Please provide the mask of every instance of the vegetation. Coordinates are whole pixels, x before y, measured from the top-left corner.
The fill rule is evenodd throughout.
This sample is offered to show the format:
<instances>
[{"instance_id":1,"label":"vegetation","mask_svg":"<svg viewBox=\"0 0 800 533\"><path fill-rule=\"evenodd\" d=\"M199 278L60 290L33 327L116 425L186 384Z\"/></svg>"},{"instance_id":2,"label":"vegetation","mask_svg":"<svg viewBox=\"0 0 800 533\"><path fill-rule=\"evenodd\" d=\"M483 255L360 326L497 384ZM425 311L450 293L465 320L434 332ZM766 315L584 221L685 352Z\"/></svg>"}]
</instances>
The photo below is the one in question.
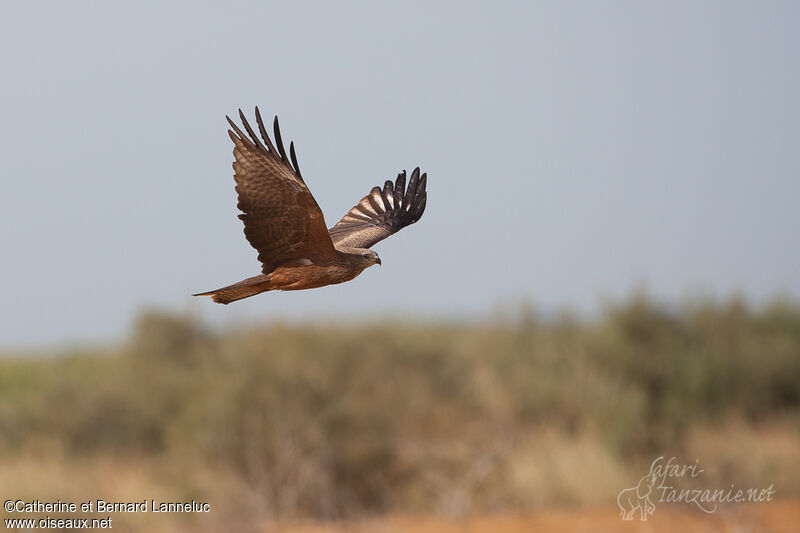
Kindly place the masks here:
<instances>
[{"instance_id":1,"label":"vegetation","mask_svg":"<svg viewBox=\"0 0 800 533\"><path fill-rule=\"evenodd\" d=\"M133 464L151 486L126 489L131 497L152 498L154 492L213 501L216 511L254 518L337 517L400 511L462 513L475 510L524 509L540 506L613 502L617 492L644 476L651 460L661 454L701 460L710 486L775 484L780 497L800 496L800 452L800 305L786 300L757 310L740 301L693 303L671 310L638 296L587 322L568 317L545 320L530 312L496 322L423 324L414 321L290 326L278 324L225 333L213 332L198 320L154 311L139 318L130 340L117 349L33 359L8 355L0 360L0 468L22 477L46 463L50 477L71 476L74 464L85 474L104 460L114 465ZM120 486L97 480L75 489L88 497L110 499ZM24 485L7 475L0 492L9 493ZM28 482L31 497L44 498L41 486Z\"/></svg>"}]
</instances>

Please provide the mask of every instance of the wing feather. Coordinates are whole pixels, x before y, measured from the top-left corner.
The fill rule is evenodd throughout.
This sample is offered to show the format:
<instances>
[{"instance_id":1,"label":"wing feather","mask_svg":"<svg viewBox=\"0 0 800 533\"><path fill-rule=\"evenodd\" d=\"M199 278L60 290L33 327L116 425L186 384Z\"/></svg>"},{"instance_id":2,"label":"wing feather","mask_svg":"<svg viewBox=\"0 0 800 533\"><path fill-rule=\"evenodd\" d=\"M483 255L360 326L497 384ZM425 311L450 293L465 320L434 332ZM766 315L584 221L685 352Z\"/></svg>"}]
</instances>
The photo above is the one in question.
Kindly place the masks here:
<instances>
[{"instance_id":1,"label":"wing feather","mask_svg":"<svg viewBox=\"0 0 800 533\"><path fill-rule=\"evenodd\" d=\"M264 141L266 142L270 152L275 153L276 150L270 139L265 127L258 107L256 107L255 110L256 117L259 130Z\"/></svg>"},{"instance_id":2,"label":"wing feather","mask_svg":"<svg viewBox=\"0 0 800 533\"><path fill-rule=\"evenodd\" d=\"M275 138L278 150L280 154L281 159L285 161L289 161L288 160L286 153L282 140L280 132L278 118L276 114L273 125Z\"/></svg>"},{"instance_id":3,"label":"wing feather","mask_svg":"<svg viewBox=\"0 0 800 533\"><path fill-rule=\"evenodd\" d=\"M363 198L333 227L329 231L334 244L338 248L349 247L368 248L405 227L414 223L422 216L426 205L426 174L421 175L418 166L412 173L408 189L405 189L406 179L406 171L399 173L394 183L390 180L385 181L383 188L376 186Z\"/></svg>"},{"instance_id":4,"label":"wing feather","mask_svg":"<svg viewBox=\"0 0 800 533\"><path fill-rule=\"evenodd\" d=\"M326 226L323 214L301 176L294 148L290 145L291 161L286 157L277 117L274 122L275 141L277 150L266 131L258 108L256 108L256 120L261 139L255 132L240 109L239 115L246 134L230 118L226 117L232 129L228 131L234 143L234 175L238 197L238 206L242 213L239 217L244 223L244 232L247 239L258 252L264 273L269 273L278 265L287 261L304 258L317 262L336 259L336 252Z\"/></svg>"}]
</instances>

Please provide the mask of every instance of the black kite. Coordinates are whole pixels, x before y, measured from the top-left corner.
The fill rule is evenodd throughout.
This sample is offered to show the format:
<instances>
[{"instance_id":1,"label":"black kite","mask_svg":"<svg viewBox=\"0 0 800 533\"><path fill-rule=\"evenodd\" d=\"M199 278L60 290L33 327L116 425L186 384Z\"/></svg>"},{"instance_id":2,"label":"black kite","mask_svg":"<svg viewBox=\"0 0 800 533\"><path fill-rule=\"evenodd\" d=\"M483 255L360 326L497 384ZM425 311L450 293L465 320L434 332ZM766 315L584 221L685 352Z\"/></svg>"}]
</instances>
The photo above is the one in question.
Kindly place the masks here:
<instances>
[{"instance_id":1,"label":"black kite","mask_svg":"<svg viewBox=\"0 0 800 533\"><path fill-rule=\"evenodd\" d=\"M240 109L239 115L247 135L227 116L231 129L227 130L234 143L234 175L245 236L258 253L258 258L262 265L262 273L229 286L195 295L208 295L217 303L227 304L269 290L299 290L346 282L358 276L365 268L382 262L371 246L416 221L422 216L426 205L426 177L417 167L412 173L406 189L406 172L399 173L394 183L388 179L382 188L376 186L338 222L328 230L321 210L304 181L298 165L293 143L290 143L289 158L283 145L277 115L273 125L275 144L270 139L257 107L256 120L261 139L256 135Z\"/></svg>"}]
</instances>

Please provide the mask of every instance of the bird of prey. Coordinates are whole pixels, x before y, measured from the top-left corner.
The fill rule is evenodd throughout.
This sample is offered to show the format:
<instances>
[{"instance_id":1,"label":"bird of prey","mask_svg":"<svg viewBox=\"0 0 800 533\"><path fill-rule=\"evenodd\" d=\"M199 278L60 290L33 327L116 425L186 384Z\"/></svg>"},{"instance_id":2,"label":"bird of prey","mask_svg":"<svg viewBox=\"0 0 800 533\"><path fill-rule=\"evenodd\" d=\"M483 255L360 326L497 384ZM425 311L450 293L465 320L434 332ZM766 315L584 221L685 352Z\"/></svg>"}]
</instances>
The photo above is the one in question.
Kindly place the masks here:
<instances>
[{"instance_id":1,"label":"bird of prey","mask_svg":"<svg viewBox=\"0 0 800 533\"><path fill-rule=\"evenodd\" d=\"M371 246L419 220L425 210L427 176L414 169L406 188L406 171L401 172L395 181L387 180L382 187L376 186L352 208L332 228L327 229L323 214L301 174L294 147L291 142L288 156L283 144L277 115L273 125L275 143L270 139L257 106L255 112L260 139L239 109L239 115L246 134L227 116L231 128L228 132L234 144L234 176L245 237L258 252L258 258L262 265L261 274L222 288L194 295L211 297L214 302L226 304L270 290L301 290L345 282L353 279L368 267L382 262Z\"/></svg>"}]
</instances>

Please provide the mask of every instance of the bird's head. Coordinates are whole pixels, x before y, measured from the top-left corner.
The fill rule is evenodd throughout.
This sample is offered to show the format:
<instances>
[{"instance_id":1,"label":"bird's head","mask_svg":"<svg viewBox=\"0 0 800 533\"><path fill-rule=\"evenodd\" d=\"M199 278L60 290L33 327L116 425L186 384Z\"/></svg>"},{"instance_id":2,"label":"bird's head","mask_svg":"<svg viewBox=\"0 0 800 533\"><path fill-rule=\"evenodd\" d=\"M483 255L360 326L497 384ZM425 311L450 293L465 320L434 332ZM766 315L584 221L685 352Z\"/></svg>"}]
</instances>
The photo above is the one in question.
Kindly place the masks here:
<instances>
[{"instance_id":1,"label":"bird's head","mask_svg":"<svg viewBox=\"0 0 800 533\"><path fill-rule=\"evenodd\" d=\"M368 266L376 264L381 265L381 260L377 253L369 249L365 249L361 254L368 262Z\"/></svg>"}]
</instances>

